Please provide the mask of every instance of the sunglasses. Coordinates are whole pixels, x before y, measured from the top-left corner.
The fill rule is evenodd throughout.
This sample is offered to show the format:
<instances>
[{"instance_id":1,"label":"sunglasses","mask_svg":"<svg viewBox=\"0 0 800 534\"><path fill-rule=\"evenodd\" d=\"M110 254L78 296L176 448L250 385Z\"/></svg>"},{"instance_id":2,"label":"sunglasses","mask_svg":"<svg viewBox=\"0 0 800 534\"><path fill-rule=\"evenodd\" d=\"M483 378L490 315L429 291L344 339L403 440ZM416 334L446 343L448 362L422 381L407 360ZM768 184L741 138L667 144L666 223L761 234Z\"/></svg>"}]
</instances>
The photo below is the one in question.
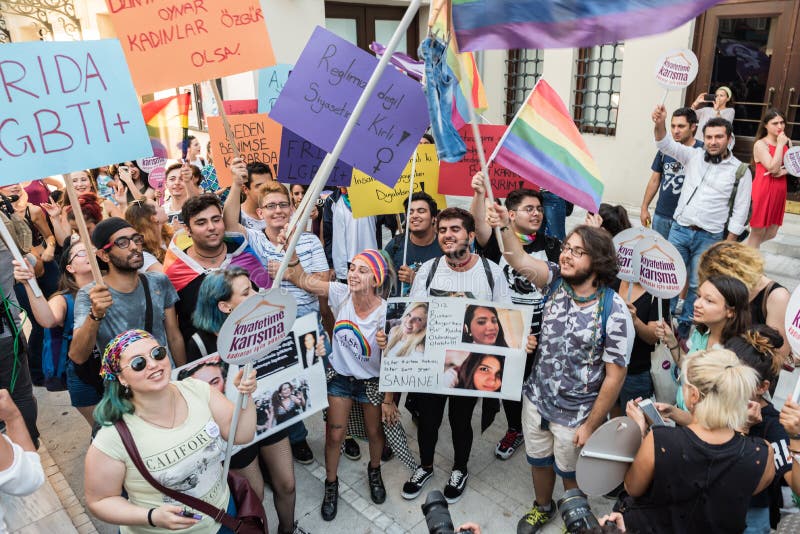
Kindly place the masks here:
<instances>
[{"instance_id":1,"label":"sunglasses","mask_svg":"<svg viewBox=\"0 0 800 534\"><path fill-rule=\"evenodd\" d=\"M162 361L167 355L167 349L163 346L156 346L151 349L149 355L138 355L133 358L128 365L125 366L120 369L120 372L129 366L133 371L138 372L144 370L147 366L147 362L146 357L148 356L155 361Z\"/></svg>"},{"instance_id":2,"label":"sunglasses","mask_svg":"<svg viewBox=\"0 0 800 534\"><path fill-rule=\"evenodd\" d=\"M130 236L123 236L118 238L104 246L102 250L110 250L114 245L121 249L127 249L130 245L131 241L137 245L141 246L144 242L144 237L141 233L137 233Z\"/></svg>"}]
</instances>

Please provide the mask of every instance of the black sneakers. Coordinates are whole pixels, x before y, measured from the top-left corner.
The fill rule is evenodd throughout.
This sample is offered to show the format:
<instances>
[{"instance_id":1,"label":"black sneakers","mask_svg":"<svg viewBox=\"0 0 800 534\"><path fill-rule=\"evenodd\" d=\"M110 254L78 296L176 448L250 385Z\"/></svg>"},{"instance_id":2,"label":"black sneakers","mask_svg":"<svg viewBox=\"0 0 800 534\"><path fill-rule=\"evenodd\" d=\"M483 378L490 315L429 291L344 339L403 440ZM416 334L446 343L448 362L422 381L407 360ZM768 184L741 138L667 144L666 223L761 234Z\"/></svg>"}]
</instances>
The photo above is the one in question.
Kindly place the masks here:
<instances>
[{"instance_id":1,"label":"black sneakers","mask_svg":"<svg viewBox=\"0 0 800 534\"><path fill-rule=\"evenodd\" d=\"M468 477L468 473L466 471L462 471L458 469L454 469L451 473L450 479L444 489L444 495L448 504L453 504L459 501L465 489Z\"/></svg>"},{"instance_id":2,"label":"black sneakers","mask_svg":"<svg viewBox=\"0 0 800 534\"><path fill-rule=\"evenodd\" d=\"M556 516L557 508L555 502L553 500L547 509L535 502L533 506L519 521L517 527L517 534L537 534L552 518Z\"/></svg>"},{"instance_id":3,"label":"black sneakers","mask_svg":"<svg viewBox=\"0 0 800 534\"><path fill-rule=\"evenodd\" d=\"M371 500L376 504L381 504L385 502L386 498L386 491L381 477L380 466L373 468L368 465L367 474Z\"/></svg>"},{"instance_id":4,"label":"black sneakers","mask_svg":"<svg viewBox=\"0 0 800 534\"><path fill-rule=\"evenodd\" d=\"M405 499L410 500L416 498L422 491L425 485L433 476L433 468L425 468L422 466L418 466L415 470L410 479L403 486L401 495Z\"/></svg>"},{"instance_id":5,"label":"black sneakers","mask_svg":"<svg viewBox=\"0 0 800 534\"><path fill-rule=\"evenodd\" d=\"M321 510L322 519L326 521L331 521L336 517L338 506L338 479L332 482L324 481L324 495Z\"/></svg>"},{"instance_id":6,"label":"black sneakers","mask_svg":"<svg viewBox=\"0 0 800 534\"><path fill-rule=\"evenodd\" d=\"M359 445L354 438L348 436L345 440L343 446L343 452L344 456L353 461L357 460L361 458L361 451Z\"/></svg>"},{"instance_id":7,"label":"black sneakers","mask_svg":"<svg viewBox=\"0 0 800 534\"><path fill-rule=\"evenodd\" d=\"M297 443L291 444L291 448L292 452L294 458L298 463L307 465L313 462L314 458L313 453L305 439Z\"/></svg>"}]
</instances>

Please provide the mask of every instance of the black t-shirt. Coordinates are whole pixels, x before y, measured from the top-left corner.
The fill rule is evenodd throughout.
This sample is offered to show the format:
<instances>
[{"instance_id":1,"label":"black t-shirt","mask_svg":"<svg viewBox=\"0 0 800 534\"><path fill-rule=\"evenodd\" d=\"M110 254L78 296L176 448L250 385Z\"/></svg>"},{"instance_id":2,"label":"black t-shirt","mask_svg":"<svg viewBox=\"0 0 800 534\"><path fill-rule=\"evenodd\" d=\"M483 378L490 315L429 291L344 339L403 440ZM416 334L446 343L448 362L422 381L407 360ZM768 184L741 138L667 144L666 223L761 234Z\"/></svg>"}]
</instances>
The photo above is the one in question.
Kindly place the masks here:
<instances>
[{"instance_id":1,"label":"black t-shirt","mask_svg":"<svg viewBox=\"0 0 800 534\"><path fill-rule=\"evenodd\" d=\"M637 334L635 338L628 367L628 375L638 374L649 371L651 367L651 354L655 347L641 339ZM646 292L633 302L636 309L636 317L645 323L658 320L658 299ZM662 314L665 321L667 321L669 316L669 299L662 299ZM619 294L620 280L615 280L611 287ZM624 299L626 295L621 295Z\"/></svg>"},{"instance_id":2,"label":"black t-shirt","mask_svg":"<svg viewBox=\"0 0 800 534\"><path fill-rule=\"evenodd\" d=\"M764 508L774 504L780 507L782 503L770 503L770 494L780 495L780 489L784 475L792 469L792 459L789 452L789 438L784 428L779 421L779 413L770 402L761 409L762 421L750 429L749 435L763 439L770 443L774 452L775 474L772 484L777 486L777 493L773 487L769 487L751 498L750 507Z\"/></svg>"},{"instance_id":3,"label":"black t-shirt","mask_svg":"<svg viewBox=\"0 0 800 534\"><path fill-rule=\"evenodd\" d=\"M426 246L420 246L415 244L409 239L406 256L406 260L410 268L415 271L423 264L429 260L442 256L442 252L436 237L434 237L433 242ZM405 234L401 234L392 238L385 248L392 260L396 270L403 265L403 251L405 239ZM391 296L400 296L400 283L398 282Z\"/></svg>"}]
</instances>

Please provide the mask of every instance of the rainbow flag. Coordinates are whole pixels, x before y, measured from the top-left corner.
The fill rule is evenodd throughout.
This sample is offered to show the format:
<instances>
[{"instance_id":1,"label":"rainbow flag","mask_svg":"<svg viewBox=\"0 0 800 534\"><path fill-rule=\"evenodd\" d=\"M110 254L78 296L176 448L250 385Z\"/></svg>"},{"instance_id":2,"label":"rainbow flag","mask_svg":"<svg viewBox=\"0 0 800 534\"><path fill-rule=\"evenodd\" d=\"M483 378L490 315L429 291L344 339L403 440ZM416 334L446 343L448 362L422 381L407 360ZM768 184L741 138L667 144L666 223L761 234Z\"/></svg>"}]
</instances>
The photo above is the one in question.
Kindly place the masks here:
<instances>
[{"instance_id":1,"label":"rainbow flag","mask_svg":"<svg viewBox=\"0 0 800 534\"><path fill-rule=\"evenodd\" d=\"M151 140L160 140L166 148L168 158L172 148L181 150L182 159L185 158L188 129L188 116L191 95L187 92L182 94L141 104L141 109L147 130Z\"/></svg>"},{"instance_id":2,"label":"rainbow flag","mask_svg":"<svg viewBox=\"0 0 800 534\"><path fill-rule=\"evenodd\" d=\"M499 142L492 159L529 181L591 212L598 212L604 187L599 170L564 103L548 83L540 79Z\"/></svg>"},{"instance_id":3,"label":"rainbow flag","mask_svg":"<svg viewBox=\"0 0 800 534\"><path fill-rule=\"evenodd\" d=\"M490 49L540 48L562 48L585 47L666 32L691 20L722 0L452 0L452 12L453 24L460 49L466 51Z\"/></svg>"}]
</instances>

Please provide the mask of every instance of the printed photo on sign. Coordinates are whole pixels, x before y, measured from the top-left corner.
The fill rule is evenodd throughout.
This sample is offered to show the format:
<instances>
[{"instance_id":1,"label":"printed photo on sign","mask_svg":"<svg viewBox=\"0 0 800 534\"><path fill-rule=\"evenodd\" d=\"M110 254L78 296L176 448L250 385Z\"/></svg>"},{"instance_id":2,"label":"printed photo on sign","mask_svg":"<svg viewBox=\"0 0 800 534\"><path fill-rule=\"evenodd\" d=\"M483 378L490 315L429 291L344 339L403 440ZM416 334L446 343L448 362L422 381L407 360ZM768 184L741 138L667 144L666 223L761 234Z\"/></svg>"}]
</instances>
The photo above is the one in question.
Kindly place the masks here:
<instances>
[{"instance_id":1,"label":"printed photo on sign","mask_svg":"<svg viewBox=\"0 0 800 534\"><path fill-rule=\"evenodd\" d=\"M521 312L517 310L504 309L491 306L469 305L465 309L462 331L462 342L518 349L525 345L520 344L519 333L524 331Z\"/></svg>"},{"instance_id":2,"label":"printed photo on sign","mask_svg":"<svg viewBox=\"0 0 800 534\"><path fill-rule=\"evenodd\" d=\"M408 357L420 358L424 355L428 313L428 302L414 302L410 303L392 303L387 306L387 318L385 331L387 335L387 345L383 352L383 358Z\"/></svg>"},{"instance_id":3,"label":"printed photo on sign","mask_svg":"<svg viewBox=\"0 0 800 534\"><path fill-rule=\"evenodd\" d=\"M256 409L257 433L263 433L277 426L301 415L311 408L308 380L303 379L296 379L279 384L275 390L266 390L253 396Z\"/></svg>"},{"instance_id":4,"label":"printed photo on sign","mask_svg":"<svg viewBox=\"0 0 800 534\"><path fill-rule=\"evenodd\" d=\"M229 367L228 364L222 361L218 353L213 353L201 359L191 362L172 371L172 379L179 381L189 378L193 378L207 383L213 388L225 394Z\"/></svg>"},{"instance_id":5,"label":"printed photo on sign","mask_svg":"<svg viewBox=\"0 0 800 534\"><path fill-rule=\"evenodd\" d=\"M320 359L315 353L317 344L319 337L316 325L314 329L309 331L297 333L297 346L299 349L300 364L305 368L311 367L313 365L317 364Z\"/></svg>"},{"instance_id":6,"label":"printed photo on sign","mask_svg":"<svg viewBox=\"0 0 800 534\"><path fill-rule=\"evenodd\" d=\"M299 352L294 336L288 336L280 342L278 347L265 356L254 361L252 366L257 372L257 378L263 378L285 370L299 362L298 356Z\"/></svg>"},{"instance_id":7,"label":"printed photo on sign","mask_svg":"<svg viewBox=\"0 0 800 534\"><path fill-rule=\"evenodd\" d=\"M501 355L455 350L446 350L443 373L443 382L445 387L492 393L496 393L501 390L506 357Z\"/></svg>"}]
</instances>

